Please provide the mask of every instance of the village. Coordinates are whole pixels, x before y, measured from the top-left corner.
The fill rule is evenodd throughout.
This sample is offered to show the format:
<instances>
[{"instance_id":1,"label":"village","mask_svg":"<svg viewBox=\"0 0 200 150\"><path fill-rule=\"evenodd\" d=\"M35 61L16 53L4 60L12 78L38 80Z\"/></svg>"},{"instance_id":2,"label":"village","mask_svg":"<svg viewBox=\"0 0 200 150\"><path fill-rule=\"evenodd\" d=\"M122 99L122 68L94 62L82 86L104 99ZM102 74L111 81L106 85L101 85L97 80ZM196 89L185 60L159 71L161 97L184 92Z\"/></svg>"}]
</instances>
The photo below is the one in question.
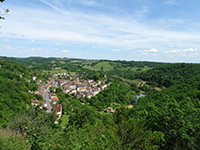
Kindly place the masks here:
<instances>
[{"instance_id":1,"label":"village","mask_svg":"<svg viewBox=\"0 0 200 150\"><path fill-rule=\"evenodd\" d=\"M83 97L88 98L90 99L91 97L96 95L101 91L108 87L111 83L111 82L105 83L106 80L102 81L100 80L94 81L93 79L89 79L81 81L80 81L78 76L72 75L67 74L69 73L55 73L54 76L42 84L40 79L38 79L38 81L36 76L33 77L33 80L37 80L39 84L38 90L34 91L34 94L43 96L44 102L37 100L31 100L32 107L33 106L37 106L39 105L41 109L45 108L47 113L55 113L58 117L54 123L58 124L63 112L62 111L62 105L58 103L59 99L56 94L55 92L57 88L61 88L63 93L65 93L71 95L75 95L78 99ZM109 107L103 110L105 112L115 113L113 109ZM62 79L58 79L58 76L65 76L70 77L71 80ZM54 92L50 92L50 89L53 89ZM71 79L75 77L74 81ZM106 78L106 75L103 76Z\"/></svg>"}]
</instances>

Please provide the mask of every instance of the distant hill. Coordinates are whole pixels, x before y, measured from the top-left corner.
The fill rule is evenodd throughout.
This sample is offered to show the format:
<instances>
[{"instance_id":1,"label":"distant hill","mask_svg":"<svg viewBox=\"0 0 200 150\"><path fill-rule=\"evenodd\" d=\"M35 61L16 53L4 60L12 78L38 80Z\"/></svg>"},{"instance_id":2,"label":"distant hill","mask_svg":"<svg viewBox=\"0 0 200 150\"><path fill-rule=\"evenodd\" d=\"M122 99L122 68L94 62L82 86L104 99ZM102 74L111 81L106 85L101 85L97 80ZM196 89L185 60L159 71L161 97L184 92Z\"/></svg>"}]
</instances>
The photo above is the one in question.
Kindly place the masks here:
<instances>
[{"instance_id":1,"label":"distant hill","mask_svg":"<svg viewBox=\"0 0 200 150\"><path fill-rule=\"evenodd\" d=\"M138 74L137 73L137 78L139 78L145 81L148 81L147 84L155 86L160 86L169 87L176 84L182 83L190 79L200 75L200 64L191 64L181 63L178 63L174 64L164 64L162 65Z\"/></svg>"},{"instance_id":2,"label":"distant hill","mask_svg":"<svg viewBox=\"0 0 200 150\"><path fill-rule=\"evenodd\" d=\"M4 57L3 59L11 61L18 62L24 65L33 70L47 70L45 71L51 70L55 68L60 68L67 71L72 72L76 72L82 74L83 72L87 72L89 74L93 74L96 72L102 72L106 74L111 76L116 75L125 78L130 79L134 79L136 73L148 70L152 68L163 64L164 63L152 62L127 61L120 61L100 60L90 60L82 59L62 58L45 58L39 57L19 58L10 58Z\"/></svg>"}]
</instances>

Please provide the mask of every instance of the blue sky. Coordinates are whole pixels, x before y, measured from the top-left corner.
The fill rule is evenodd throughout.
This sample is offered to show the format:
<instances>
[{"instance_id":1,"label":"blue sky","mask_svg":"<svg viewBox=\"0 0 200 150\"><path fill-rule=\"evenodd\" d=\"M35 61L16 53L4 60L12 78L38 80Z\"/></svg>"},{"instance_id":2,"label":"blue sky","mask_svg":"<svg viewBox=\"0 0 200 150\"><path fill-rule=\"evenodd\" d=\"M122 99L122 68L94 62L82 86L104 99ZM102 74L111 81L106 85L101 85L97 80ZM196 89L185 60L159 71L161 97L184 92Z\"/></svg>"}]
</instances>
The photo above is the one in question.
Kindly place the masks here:
<instances>
[{"instance_id":1,"label":"blue sky","mask_svg":"<svg viewBox=\"0 0 200 150\"><path fill-rule=\"evenodd\" d=\"M0 56L25 57L33 56L52 57L64 57L90 59L132 60L139 61L185 62L189 62L200 63L200 10L199 8L200 4L199 0L111 0L19 0L8 0L0 4L0 9L9 9L10 13L5 16L6 20L0 20Z\"/></svg>"}]
</instances>

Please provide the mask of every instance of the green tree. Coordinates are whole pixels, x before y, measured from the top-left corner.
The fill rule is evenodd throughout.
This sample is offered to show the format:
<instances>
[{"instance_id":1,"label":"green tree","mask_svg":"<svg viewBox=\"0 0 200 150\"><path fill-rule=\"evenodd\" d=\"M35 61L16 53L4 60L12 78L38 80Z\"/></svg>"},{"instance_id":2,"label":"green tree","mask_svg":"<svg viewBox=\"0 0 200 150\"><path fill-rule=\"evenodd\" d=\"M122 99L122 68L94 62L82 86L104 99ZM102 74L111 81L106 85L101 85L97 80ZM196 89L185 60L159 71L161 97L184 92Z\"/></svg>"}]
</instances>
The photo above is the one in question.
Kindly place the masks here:
<instances>
[{"instance_id":1,"label":"green tree","mask_svg":"<svg viewBox=\"0 0 200 150\"><path fill-rule=\"evenodd\" d=\"M139 113L141 117L142 115L144 120L145 119L146 126L154 131L159 131L163 133L164 134L164 138L165 146L161 148L163 149L195 149L199 146L197 142L196 144L193 140L198 138L198 136L196 133L199 129L198 123L200 115L199 110L200 106L199 101L196 106L195 106L190 98L185 98L178 102L174 99L169 99L163 103L162 104L161 106L157 106L153 103L148 103L148 107L143 111Z\"/></svg>"},{"instance_id":2,"label":"green tree","mask_svg":"<svg viewBox=\"0 0 200 150\"><path fill-rule=\"evenodd\" d=\"M119 131L118 133L120 137L120 141L123 149L142 149L155 150L159 148L160 137L152 132L151 130L146 130L144 126L136 120L134 119L129 119L128 121L124 121L122 120L121 124L119 126Z\"/></svg>"},{"instance_id":3,"label":"green tree","mask_svg":"<svg viewBox=\"0 0 200 150\"><path fill-rule=\"evenodd\" d=\"M98 116L97 112L91 107L86 105L82 105L79 107L74 109L73 112L73 116L72 114L69 118L69 125L73 125L74 124L77 128L81 128L85 125L84 124L88 123L92 125L94 125L96 122L96 120Z\"/></svg>"},{"instance_id":4,"label":"green tree","mask_svg":"<svg viewBox=\"0 0 200 150\"><path fill-rule=\"evenodd\" d=\"M4 19L6 18L2 16L6 16L4 15L6 14L10 11L7 9L5 10L1 10L0 13L0 19ZM0 2L4 2L6 0L0 0Z\"/></svg>"}]
</instances>

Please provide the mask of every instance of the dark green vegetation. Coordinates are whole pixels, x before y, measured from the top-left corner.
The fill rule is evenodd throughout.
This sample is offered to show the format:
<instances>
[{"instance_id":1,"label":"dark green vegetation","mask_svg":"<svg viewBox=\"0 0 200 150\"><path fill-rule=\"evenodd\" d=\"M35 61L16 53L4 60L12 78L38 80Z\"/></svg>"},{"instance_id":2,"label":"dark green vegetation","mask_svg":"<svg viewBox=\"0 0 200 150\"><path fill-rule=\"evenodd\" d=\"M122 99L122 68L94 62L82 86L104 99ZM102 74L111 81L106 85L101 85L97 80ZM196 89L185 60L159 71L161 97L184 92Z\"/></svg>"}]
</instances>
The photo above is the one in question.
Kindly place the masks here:
<instances>
[{"instance_id":1,"label":"dark green vegetation","mask_svg":"<svg viewBox=\"0 0 200 150\"><path fill-rule=\"evenodd\" d=\"M5 15L6 14L10 11L7 9L5 10L0 10L0 20L4 20L6 18L4 17ZM6 0L0 0L1 3L5 1Z\"/></svg>"},{"instance_id":2,"label":"dark green vegetation","mask_svg":"<svg viewBox=\"0 0 200 150\"><path fill-rule=\"evenodd\" d=\"M30 81L31 73L25 66L19 64L6 61L0 58L0 66L1 64L0 71L0 111L0 116L1 120L0 121L0 125L7 121L12 117L16 115L16 112L21 113L28 109L29 107L30 99L35 98L37 98L33 95L28 94L28 90L32 90L38 86L33 82L28 82L29 79Z\"/></svg>"},{"instance_id":3,"label":"dark green vegetation","mask_svg":"<svg viewBox=\"0 0 200 150\"><path fill-rule=\"evenodd\" d=\"M2 57L0 60L0 112L0 149L30 149L114 149L145 149L149 150L162 149L172 149L176 150L181 149L199 149L200 125L200 64L169 64L146 62L130 62L122 61L67 59L69 58L27 58L23 59L9 58ZM105 80L105 73L107 76L107 82L112 82L110 86L95 96L90 99L86 98L77 99L75 95L71 96L67 94L61 93L61 89L57 89L57 94L59 98L59 103L62 104L64 116L61 120L61 125L56 125L53 123L55 119L54 115L46 113L37 107L35 108L30 106L30 99L42 99L42 98L28 92L28 90L37 90L37 83L31 79L35 75L44 82L55 73L60 71L64 73L65 69L69 73L79 75L80 79L85 79L92 78L98 80ZM140 98L133 108L128 109L127 105L133 104L135 101L134 95L142 92L148 95ZM103 109L111 106L115 110L114 114L104 112ZM155 87L160 87L161 91L157 91Z\"/></svg>"}]
</instances>

